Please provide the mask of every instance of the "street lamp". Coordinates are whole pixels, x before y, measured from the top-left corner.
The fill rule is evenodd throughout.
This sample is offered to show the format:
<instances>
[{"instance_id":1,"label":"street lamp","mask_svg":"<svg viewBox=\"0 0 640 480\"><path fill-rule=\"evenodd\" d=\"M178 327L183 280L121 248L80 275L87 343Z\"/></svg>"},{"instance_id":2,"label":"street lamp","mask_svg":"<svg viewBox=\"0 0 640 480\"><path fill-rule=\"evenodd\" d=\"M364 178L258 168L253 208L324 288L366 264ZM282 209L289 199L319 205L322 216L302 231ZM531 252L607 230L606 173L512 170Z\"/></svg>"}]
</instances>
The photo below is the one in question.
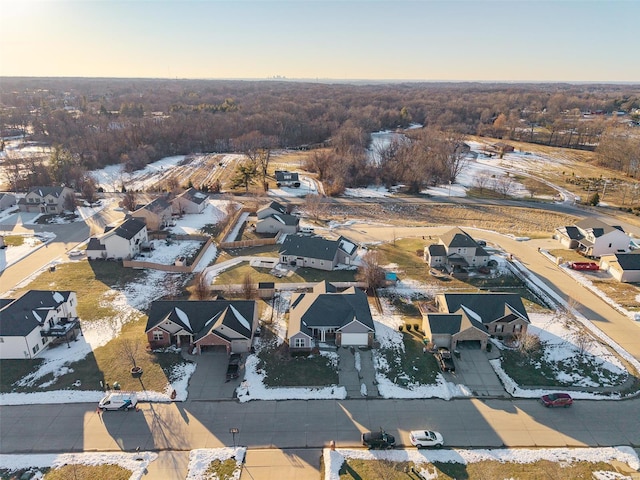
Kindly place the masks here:
<instances>
[{"instance_id":1,"label":"street lamp","mask_svg":"<svg viewBox=\"0 0 640 480\"><path fill-rule=\"evenodd\" d=\"M237 428L230 428L229 431L230 434L231 432L233 439L233 445L234 449L236 447L235 436L235 435L239 433L239 429Z\"/></svg>"}]
</instances>

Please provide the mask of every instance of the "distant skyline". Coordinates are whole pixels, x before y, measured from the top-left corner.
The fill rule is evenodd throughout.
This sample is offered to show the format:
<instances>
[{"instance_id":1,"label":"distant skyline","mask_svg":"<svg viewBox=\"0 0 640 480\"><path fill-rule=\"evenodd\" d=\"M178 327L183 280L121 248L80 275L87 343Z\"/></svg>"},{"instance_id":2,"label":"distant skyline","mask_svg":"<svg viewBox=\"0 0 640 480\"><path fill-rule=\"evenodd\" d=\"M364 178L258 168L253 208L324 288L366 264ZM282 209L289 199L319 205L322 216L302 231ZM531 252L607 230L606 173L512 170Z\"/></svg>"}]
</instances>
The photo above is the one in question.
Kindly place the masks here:
<instances>
[{"instance_id":1,"label":"distant skyline","mask_svg":"<svg viewBox=\"0 0 640 480\"><path fill-rule=\"evenodd\" d=\"M0 0L0 76L24 76L263 79L276 77L292 79L537 82L640 82L640 0L567 0L559 1L491 0L395 0L274 1L270 0L129 0Z\"/></svg>"}]
</instances>

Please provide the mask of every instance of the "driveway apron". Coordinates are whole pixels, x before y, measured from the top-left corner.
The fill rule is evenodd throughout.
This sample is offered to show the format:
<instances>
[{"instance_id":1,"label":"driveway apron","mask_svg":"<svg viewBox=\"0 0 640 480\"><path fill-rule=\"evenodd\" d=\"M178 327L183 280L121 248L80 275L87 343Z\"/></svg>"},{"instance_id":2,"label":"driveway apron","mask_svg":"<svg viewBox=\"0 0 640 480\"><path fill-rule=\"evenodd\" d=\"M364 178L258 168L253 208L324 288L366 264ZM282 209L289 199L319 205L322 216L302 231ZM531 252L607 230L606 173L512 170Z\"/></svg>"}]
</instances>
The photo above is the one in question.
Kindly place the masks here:
<instances>
[{"instance_id":1,"label":"driveway apron","mask_svg":"<svg viewBox=\"0 0 640 480\"><path fill-rule=\"evenodd\" d=\"M372 353L370 349L361 350L356 348L348 347L338 347L339 361L339 385L345 387L347 394L347 398L378 397L378 391L375 384L375 372L373 364ZM356 367L356 360L358 364L359 370Z\"/></svg>"},{"instance_id":2,"label":"driveway apron","mask_svg":"<svg viewBox=\"0 0 640 480\"><path fill-rule=\"evenodd\" d=\"M207 351L199 355L185 356L187 360L196 362L197 366L193 374L190 379L188 389L189 394L188 399L192 401L215 400L228 400L234 398L235 388L239 385L240 381L244 376L244 357L241 365L239 378L226 382L226 370L228 363L228 355L222 351Z\"/></svg>"},{"instance_id":3,"label":"driveway apron","mask_svg":"<svg viewBox=\"0 0 640 480\"><path fill-rule=\"evenodd\" d=\"M505 390L497 375L489 362L489 357L490 353L477 349L460 347L458 350L460 356L454 356L454 361L456 369L455 373L448 373L444 374L445 378L453 383L465 385L474 397L502 397L509 398L510 396Z\"/></svg>"}]
</instances>

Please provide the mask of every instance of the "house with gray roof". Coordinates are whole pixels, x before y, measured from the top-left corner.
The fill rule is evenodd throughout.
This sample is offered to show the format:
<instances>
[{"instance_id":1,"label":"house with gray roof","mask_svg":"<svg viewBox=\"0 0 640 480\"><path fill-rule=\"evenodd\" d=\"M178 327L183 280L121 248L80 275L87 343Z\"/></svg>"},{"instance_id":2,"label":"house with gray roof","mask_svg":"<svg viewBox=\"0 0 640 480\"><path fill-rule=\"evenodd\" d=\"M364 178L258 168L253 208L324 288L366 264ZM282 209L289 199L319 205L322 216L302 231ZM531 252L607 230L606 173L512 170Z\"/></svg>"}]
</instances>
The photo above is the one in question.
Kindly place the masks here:
<instances>
[{"instance_id":1,"label":"house with gray roof","mask_svg":"<svg viewBox=\"0 0 640 480\"><path fill-rule=\"evenodd\" d=\"M574 225L555 228L554 236L565 248L574 249L586 256L593 257L599 257L612 254L629 252L630 238L621 226L617 225L609 225L602 221L594 218L585 218Z\"/></svg>"},{"instance_id":2,"label":"house with gray roof","mask_svg":"<svg viewBox=\"0 0 640 480\"><path fill-rule=\"evenodd\" d=\"M176 196L171 202L172 203L173 213L180 215L187 214L195 214L202 213L206 207L207 204L208 194L199 191L194 188L189 188L189 189Z\"/></svg>"},{"instance_id":3,"label":"house with gray roof","mask_svg":"<svg viewBox=\"0 0 640 480\"><path fill-rule=\"evenodd\" d=\"M424 248L424 260L429 266L453 272L465 271L470 268L476 268L485 266L489 263L490 256L483 247L478 244L471 236L460 228L456 227L439 237L438 244L429 245Z\"/></svg>"},{"instance_id":4,"label":"house with gray roof","mask_svg":"<svg viewBox=\"0 0 640 480\"><path fill-rule=\"evenodd\" d=\"M338 346L351 346L372 347L375 335L375 330L367 297L362 290L352 287L340 292L330 283L324 281L315 285L312 292L294 294L291 299L289 317L288 334L289 349L293 352L307 352L312 350L318 342L334 343Z\"/></svg>"},{"instance_id":5,"label":"house with gray roof","mask_svg":"<svg viewBox=\"0 0 640 480\"><path fill-rule=\"evenodd\" d=\"M631 283L636 283L640 282L640 253L636 252L631 253L618 253L611 255L605 255L600 258L600 269L608 272L616 279L620 282Z\"/></svg>"},{"instance_id":6,"label":"house with gray roof","mask_svg":"<svg viewBox=\"0 0 640 480\"><path fill-rule=\"evenodd\" d=\"M16 198L14 194L10 193L0 193L0 210L4 210L7 209L16 205Z\"/></svg>"},{"instance_id":7,"label":"house with gray roof","mask_svg":"<svg viewBox=\"0 0 640 480\"><path fill-rule=\"evenodd\" d=\"M64 212L66 203L75 205L75 197L74 190L65 186L48 186L46 187L32 187L25 196L18 201L20 211L32 213L57 214Z\"/></svg>"},{"instance_id":8,"label":"house with gray roof","mask_svg":"<svg viewBox=\"0 0 640 480\"><path fill-rule=\"evenodd\" d=\"M139 254L143 247L148 246L148 234L146 224L141 220L134 218L129 218L120 224L114 227L108 227L103 235L99 237L93 237L89 239L86 251L87 258L91 260L112 258L117 259L130 259Z\"/></svg>"},{"instance_id":9,"label":"house with gray roof","mask_svg":"<svg viewBox=\"0 0 640 480\"><path fill-rule=\"evenodd\" d=\"M432 313L427 311L423 311L423 320L422 327L424 332L424 336L438 348L446 348L450 350L454 350L463 342L478 344L482 350L485 350L489 337L487 329L476 316L464 309L459 313Z\"/></svg>"},{"instance_id":10,"label":"house with gray roof","mask_svg":"<svg viewBox=\"0 0 640 480\"><path fill-rule=\"evenodd\" d=\"M276 184L278 188L283 187L300 187L301 184L298 173L286 171L276 170L275 173Z\"/></svg>"},{"instance_id":11,"label":"house with gray roof","mask_svg":"<svg viewBox=\"0 0 640 480\"><path fill-rule=\"evenodd\" d=\"M319 236L297 235L287 235L281 246L279 251L280 263L300 267L306 267L329 271L333 270L339 264L352 265L357 255L358 245L345 237L341 236L336 240L329 240Z\"/></svg>"},{"instance_id":12,"label":"house with gray roof","mask_svg":"<svg viewBox=\"0 0 640 480\"><path fill-rule=\"evenodd\" d=\"M274 234L279 233L283 233L292 234L298 232L299 228L300 219L296 216L285 214L273 214L258 220L255 227L257 233L270 233Z\"/></svg>"},{"instance_id":13,"label":"house with gray roof","mask_svg":"<svg viewBox=\"0 0 640 480\"><path fill-rule=\"evenodd\" d=\"M228 353L249 353L258 323L258 310L254 301L244 300L231 301L223 300L201 301L167 301L161 300L151 304L145 331L151 348L161 348L173 344L179 347L186 346L200 354L203 350L223 349Z\"/></svg>"},{"instance_id":14,"label":"house with gray roof","mask_svg":"<svg viewBox=\"0 0 640 480\"><path fill-rule=\"evenodd\" d=\"M149 203L138 208L133 213L132 211L131 216L144 221L149 231L160 230L164 228L170 224L172 216L172 204L165 195L155 199Z\"/></svg>"},{"instance_id":15,"label":"house with gray roof","mask_svg":"<svg viewBox=\"0 0 640 480\"><path fill-rule=\"evenodd\" d=\"M30 359L38 357L44 349L57 342L74 340L80 332L80 325L77 313L77 297L74 291L53 291L31 290L16 299L3 299L0 303L0 359Z\"/></svg>"},{"instance_id":16,"label":"house with gray roof","mask_svg":"<svg viewBox=\"0 0 640 480\"><path fill-rule=\"evenodd\" d=\"M268 204L258 209L256 214L258 219L263 219L273 215L282 215L287 214L287 208L278 202L273 201Z\"/></svg>"},{"instance_id":17,"label":"house with gray roof","mask_svg":"<svg viewBox=\"0 0 640 480\"><path fill-rule=\"evenodd\" d=\"M440 317L435 317L437 322L445 322L443 314L466 330L472 327L476 330L483 331L487 334L502 339L506 339L526 333L530 321L520 295L511 293L485 292L481 293L446 293L437 295L435 301ZM427 331L432 328L429 312L423 312L423 328ZM464 330L451 334L453 343L471 340L463 336L455 336ZM473 338L472 341L476 342L480 341L481 348L486 346L486 338L484 343L481 338ZM440 325L436 328L442 329L442 325L434 323L433 325ZM482 336L473 331L475 337Z\"/></svg>"}]
</instances>

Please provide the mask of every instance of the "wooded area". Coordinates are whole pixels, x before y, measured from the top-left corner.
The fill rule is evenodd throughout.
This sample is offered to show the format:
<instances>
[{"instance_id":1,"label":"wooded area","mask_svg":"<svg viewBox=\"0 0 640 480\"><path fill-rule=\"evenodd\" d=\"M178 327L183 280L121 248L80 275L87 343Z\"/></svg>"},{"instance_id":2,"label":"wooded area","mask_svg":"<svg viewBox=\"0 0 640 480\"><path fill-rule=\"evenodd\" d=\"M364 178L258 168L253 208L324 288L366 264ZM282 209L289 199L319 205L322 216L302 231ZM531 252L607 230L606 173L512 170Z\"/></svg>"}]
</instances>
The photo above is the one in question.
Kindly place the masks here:
<instances>
[{"instance_id":1,"label":"wooded area","mask_svg":"<svg viewBox=\"0 0 640 480\"><path fill-rule=\"evenodd\" d=\"M407 185L410 191L418 191L426 185L454 181L464 164L464 135L474 134L576 149L597 150L599 163L636 178L640 164L640 85L556 84L412 83L333 84L274 81L234 81L52 78L4 78L0 85L0 123L3 137L22 136L33 142L55 147L50 158L5 156L4 161L9 170L12 189L22 192L31 186L62 183L90 191L92 180L85 172L112 164L122 164L125 171L133 171L169 155L216 152L244 152L248 158L239 181L248 181L247 175L264 179L271 149L283 148L310 149L319 146L331 147L314 156L307 166L327 184L327 194L337 194L347 187L374 183ZM378 154L380 161L372 163L366 153L372 131L405 129L415 123L424 127L410 131L406 141L393 143Z\"/></svg>"}]
</instances>

